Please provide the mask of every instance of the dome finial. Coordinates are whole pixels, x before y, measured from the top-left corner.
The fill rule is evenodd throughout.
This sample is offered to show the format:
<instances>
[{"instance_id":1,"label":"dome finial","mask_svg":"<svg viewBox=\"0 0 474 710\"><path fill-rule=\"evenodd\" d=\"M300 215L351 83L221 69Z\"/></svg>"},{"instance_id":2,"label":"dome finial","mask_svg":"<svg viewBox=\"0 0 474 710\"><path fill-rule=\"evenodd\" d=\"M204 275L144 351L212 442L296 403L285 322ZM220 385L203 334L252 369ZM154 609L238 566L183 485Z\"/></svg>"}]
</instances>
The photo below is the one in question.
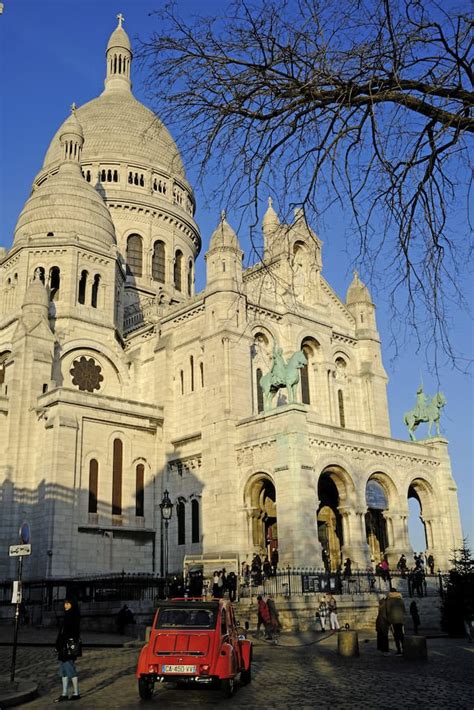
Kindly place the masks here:
<instances>
[{"instance_id":1,"label":"dome finial","mask_svg":"<svg viewBox=\"0 0 474 710\"><path fill-rule=\"evenodd\" d=\"M121 12L119 13L118 13L116 17L118 21L118 28L122 28L122 24L125 20L125 18Z\"/></svg>"},{"instance_id":2,"label":"dome finial","mask_svg":"<svg viewBox=\"0 0 474 710\"><path fill-rule=\"evenodd\" d=\"M225 210L221 210L221 222L224 222L226 218L226 212Z\"/></svg>"},{"instance_id":3,"label":"dome finial","mask_svg":"<svg viewBox=\"0 0 474 710\"><path fill-rule=\"evenodd\" d=\"M71 105L71 111L74 116L76 115L77 106L75 102L74 101Z\"/></svg>"},{"instance_id":4,"label":"dome finial","mask_svg":"<svg viewBox=\"0 0 474 710\"><path fill-rule=\"evenodd\" d=\"M125 18L121 12L116 15L118 24L110 36L106 52L107 71L106 75L105 86L105 91L130 91L131 87L131 64L133 55L129 38L122 25L125 20Z\"/></svg>"}]
</instances>

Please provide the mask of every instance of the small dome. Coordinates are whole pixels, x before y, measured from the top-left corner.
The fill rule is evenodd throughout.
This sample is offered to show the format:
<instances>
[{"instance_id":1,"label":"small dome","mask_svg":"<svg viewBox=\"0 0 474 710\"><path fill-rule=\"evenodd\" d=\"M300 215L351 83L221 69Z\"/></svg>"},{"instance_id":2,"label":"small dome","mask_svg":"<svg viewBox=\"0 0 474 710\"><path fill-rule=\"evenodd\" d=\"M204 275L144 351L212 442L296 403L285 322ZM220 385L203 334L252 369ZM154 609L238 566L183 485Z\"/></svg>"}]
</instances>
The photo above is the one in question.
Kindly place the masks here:
<instances>
[{"instance_id":1,"label":"small dome","mask_svg":"<svg viewBox=\"0 0 474 710\"><path fill-rule=\"evenodd\" d=\"M84 138L84 134L82 126L79 121L76 115L76 107L74 103L71 108L72 110L71 115L67 119L62 125L59 134L60 139L64 136L69 135L73 135L79 137L83 143Z\"/></svg>"},{"instance_id":2,"label":"small dome","mask_svg":"<svg viewBox=\"0 0 474 710\"><path fill-rule=\"evenodd\" d=\"M346 296L346 304L350 305L358 303L372 303L372 301L369 290L365 285L360 279L357 271L355 271L353 280L348 289Z\"/></svg>"},{"instance_id":3,"label":"small dome","mask_svg":"<svg viewBox=\"0 0 474 710\"><path fill-rule=\"evenodd\" d=\"M32 306L36 308L37 306L44 307L47 311L49 307L49 299L47 291L44 284L35 272L35 277L32 282L28 285L22 305L22 308L26 308Z\"/></svg>"},{"instance_id":4,"label":"small dome","mask_svg":"<svg viewBox=\"0 0 474 710\"><path fill-rule=\"evenodd\" d=\"M209 251L215 248L228 247L235 249L240 250L240 247L237 234L225 219L225 212L222 212L220 222L211 236L209 246Z\"/></svg>"},{"instance_id":5,"label":"small dome","mask_svg":"<svg viewBox=\"0 0 474 710\"><path fill-rule=\"evenodd\" d=\"M274 231L280 226L280 222L277 214L274 209L272 205L272 199L270 196L268 199L268 207L263 218L262 225L264 233L269 233Z\"/></svg>"},{"instance_id":6,"label":"small dome","mask_svg":"<svg viewBox=\"0 0 474 710\"><path fill-rule=\"evenodd\" d=\"M83 179L79 165L63 163L57 173L51 177L32 193L21 212L16 226L14 242L27 234L32 238L38 237L45 238L51 231L55 236L75 234L106 246L110 246L116 243L115 231L110 214L102 198L92 186Z\"/></svg>"},{"instance_id":7,"label":"small dome","mask_svg":"<svg viewBox=\"0 0 474 710\"><path fill-rule=\"evenodd\" d=\"M119 25L112 33L109 39L107 47L107 51L113 48L124 48L131 52L131 44L128 36L124 29Z\"/></svg>"}]
</instances>

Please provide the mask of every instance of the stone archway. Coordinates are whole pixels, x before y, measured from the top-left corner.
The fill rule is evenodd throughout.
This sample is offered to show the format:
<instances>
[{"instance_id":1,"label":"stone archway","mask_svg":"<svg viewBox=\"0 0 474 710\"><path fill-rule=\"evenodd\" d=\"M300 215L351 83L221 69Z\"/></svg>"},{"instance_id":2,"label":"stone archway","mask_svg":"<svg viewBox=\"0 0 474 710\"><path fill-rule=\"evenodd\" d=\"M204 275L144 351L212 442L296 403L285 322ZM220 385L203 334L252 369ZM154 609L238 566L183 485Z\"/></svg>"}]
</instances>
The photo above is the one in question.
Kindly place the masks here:
<instances>
[{"instance_id":1,"label":"stone archway","mask_svg":"<svg viewBox=\"0 0 474 710\"><path fill-rule=\"evenodd\" d=\"M248 482L245 493L245 497L251 529L250 534L250 541L254 552L269 558L274 550L278 550L278 540L276 494L274 483L266 473L257 474Z\"/></svg>"},{"instance_id":2,"label":"stone archway","mask_svg":"<svg viewBox=\"0 0 474 710\"><path fill-rule=\"evenodd\" d=\"M335 571L340 568L343 554L343 547L347 542L344 538L344 523L343 516L346 512L345 505L349 489L353 487L352 481L346 472L339 466L330 466L323 470L318 480L318 489L319 507L317 512L318 538L323 551L323 560L326 560L331 571Z\"/></svg>"},{"instance_id":3,"label":"stone archway","mask_svg":"<svg viewBox=\"0 0 474 710\"><path fill-rule=\"evenodd\" d=\"M371 562L377 565L382 559L388 546L388 534L386 520L384 514L388 509L389 505L385 489L381 482L372 477L368 481L366 487L366 497L367 511L365 515L365 520L367 543L369 547Z\"/></svg>"},{"instance_id":4,"label":"stone archway","mask_svg":"<svg viewBox=\"0 0 474 710\"><path fill-rule=\"evenodd\" d=\"M417 552L429 551L428 554L433 554L434 543L433 534L432 516L433 496L433 492L430 484L425 480L421 478L415 478L409 485L407 493L407 499L416 501L418 509L419 518L423 527L424 539L424 549ZM420 546L415 544L414 549ZM412 544L414 541L410 539ZM412 527L410 524L409 529Z\"/></svg>"}]
</instances>

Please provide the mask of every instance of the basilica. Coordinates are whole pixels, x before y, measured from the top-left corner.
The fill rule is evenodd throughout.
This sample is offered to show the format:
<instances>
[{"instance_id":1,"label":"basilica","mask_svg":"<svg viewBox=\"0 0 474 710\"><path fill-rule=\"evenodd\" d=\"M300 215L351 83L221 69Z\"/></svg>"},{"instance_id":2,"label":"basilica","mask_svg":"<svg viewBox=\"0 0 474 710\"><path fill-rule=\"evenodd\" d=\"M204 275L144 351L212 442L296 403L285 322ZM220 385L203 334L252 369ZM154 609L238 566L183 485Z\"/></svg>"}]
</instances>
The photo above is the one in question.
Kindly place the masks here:
<instances>
[{"instance_id":1,"label":"basilica","mask_svg":"<svg viewBox=\"0 0 474 710\"><path fill-rule=\"evenodd\" d=\"M185 558L225 555L241 561L278 552L281 565L322 567L324 557L335 570L347 556L360 569L385 554L392 563L403 553L412 557L408 533L409 498L417 498L426 534L426 550L442 569L462 539L456 487L451 471L447 440L439 436L418 441L396 440L391 437L384 369L374 303L366 286L356 273L344 299L335 293L322 274L322 243L298 210L290 223L282 223L270 200L262 224L264 258L245 270L238 234L216 207L216 226L205 254L206 288L195 293L195 264L203 245L195 214L195 198L177 146L163 123L132 94L132 47L120 19L106 47L105 88L101 95L72 110L52 139L18 220L10 249L0 249L0 538L4 549L18 541L18 529L23 520L30 524L32 554L24 573L37 580L120 572L163 573L163 499L171 502L166 529L168 571L178 572ZM13 578L15 561L0 555L0 577Z\"/></svg>"}]
</instances>

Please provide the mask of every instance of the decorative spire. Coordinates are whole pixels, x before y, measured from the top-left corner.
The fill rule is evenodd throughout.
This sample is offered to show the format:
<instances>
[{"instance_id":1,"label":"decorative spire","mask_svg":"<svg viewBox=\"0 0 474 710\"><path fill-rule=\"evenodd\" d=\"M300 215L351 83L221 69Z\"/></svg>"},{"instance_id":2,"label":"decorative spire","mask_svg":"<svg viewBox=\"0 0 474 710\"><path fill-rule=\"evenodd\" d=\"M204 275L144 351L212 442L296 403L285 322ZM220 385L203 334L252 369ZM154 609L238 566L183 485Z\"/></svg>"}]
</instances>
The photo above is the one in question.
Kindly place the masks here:
<instances>
[{"instance_id":1,"label":"decorative spire","mask_svg":"<svg viewBox=\"0 0 474 710\"><path fill-rule=\"evenodd\" d=\"M280 226L280 222L277 214L273 207L273 201L270 196L268 199L268 207L263 218L262 227L265 244L266 249L271 247L272 240Z\"/></svg>"},{"instance_id":2,"label":"decorative spire","mask_svg":"<svg viewBox=\"0 0 474 710\"><path fill-rule=\"evenodd\" d=\"M222 210L220 214L221 218L221 222L224 222L226 219L226 211L224 210Z\"/></svg>"},{"instance_id":3,"label":"decorative spire","mask_svg":"<svg viewBox=\"0 0 474 710\"><path fill-rule=\"evenodd\" d=\"M120 29L122 28L122 24L125 20L125 18L122 13L118 13L116 17L118 21L118 29Z\"/></svg>"},{"instance_id":4,"label":"decorative spire","mask_svg":"<svg viewBox=\"0 0 474 710\"><path fill-rule=\"evenodd\" d=\"M71 114L67 120L63 125L61 133L59 137L62 148L62 164L76 165L79 169L82 148L84 141L84 135L82 127L77 117L76 112L77 108L74 102L71 106Z\"/></svg>"}]
</instances>

